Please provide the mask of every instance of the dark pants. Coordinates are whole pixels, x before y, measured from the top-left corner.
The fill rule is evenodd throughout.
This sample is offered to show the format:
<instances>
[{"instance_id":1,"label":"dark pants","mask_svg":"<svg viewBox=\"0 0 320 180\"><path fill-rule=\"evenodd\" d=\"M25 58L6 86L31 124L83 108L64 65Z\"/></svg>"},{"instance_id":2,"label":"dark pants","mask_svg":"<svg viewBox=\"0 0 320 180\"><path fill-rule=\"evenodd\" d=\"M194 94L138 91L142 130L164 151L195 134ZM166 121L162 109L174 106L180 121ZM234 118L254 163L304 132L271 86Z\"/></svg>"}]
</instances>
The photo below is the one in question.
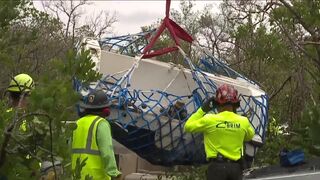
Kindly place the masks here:
<instances>
[{"instance_id":1,"label":"dark pants","mask_svg":"<svg viewBox=\"0 0 320 180\"><path fill-rule=\"evenodd\" d=\"M208 167L207 174L207 180L242 180L242 170L239 162L223 162L211 161Z\"/></svg>"}]
</instances>

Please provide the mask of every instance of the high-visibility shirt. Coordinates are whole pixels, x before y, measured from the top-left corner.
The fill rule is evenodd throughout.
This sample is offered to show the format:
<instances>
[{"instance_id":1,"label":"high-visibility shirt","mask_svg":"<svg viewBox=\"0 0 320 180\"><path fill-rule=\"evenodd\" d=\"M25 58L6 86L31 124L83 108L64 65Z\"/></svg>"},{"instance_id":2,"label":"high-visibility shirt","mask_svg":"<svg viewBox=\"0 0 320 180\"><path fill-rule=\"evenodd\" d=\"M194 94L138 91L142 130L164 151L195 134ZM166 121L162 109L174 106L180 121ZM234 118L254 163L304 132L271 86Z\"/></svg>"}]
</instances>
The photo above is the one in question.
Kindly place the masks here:
<instances>
[{"instance_id":1,"label":"high-visibility shirt","mask_svg":"<svg viewBox=\"0 0 320 180\"><path fill-rule=\"evenodd\" d=\"M115 177L121 174L117 169L114 156L112 142L110 127L109 123L104 119L98 116L92 115L87 115L77 120L77 128L73 131L72 152L72 169L74 170L76 165L77 159L80 158L80 162L87 158L86 163L81 172L81 179L85 179L86 175L92 176L94 180L110 180L111 176Z\"/></svg>"},{"instance_id":2,"label":"high-visibility shirt","mask_svg":"<svg viewBox=\"0 0 320 180\"><path fill-rule=\"evenodd\" d=\"M27 132L28 129L27 125L28 127L27 122L26 120L22 120L22 122L19 126L19 130L22 132ZM10 108L6 110L6 113L12 113L13 112L13 108Z\"/></svg>"},{"instance_id":3,"label":"high-visibility shirt","mask_svg":"<svg viewBox=\"0 0 320 180\"><path fill-rule=\"evenodd\" d=\"M184 127L185 132L189 132L193 133L200 132L204 134L204 143L207 160L208 159L217 157L218 153L231 160L238 160L241 158L243 150L243 142L248 141L252 139L254 135L254 130L251 125L248 119L233 112L228 111L224 111L217 114L210 113L206 114L200 107L187 121Z\"/></svg>"},{"instance_id":4,"label":"high-visibility shirt","mask_svg":"<svg viewBox=\"0 0 320 180\"><path fill-rule=\"evenodd\" d=\"M34 133L32 129L31 130L29 124L26 119L24 119L20 122L18 122L19 131L14 133L19 133L19 141L26 141L23 143L30 143L28 138L30 137L30 133ZM9 121L13 116L14 110L18 110L11 107L12 108L7 109L6 112L11 117L6 120ZM32 121L34 124L38 124L41 123L37 117L34 117L32 120ZM25 159L29 160L33 158L32 157L30 154L26 154L25 157ZM41 162L38 162L39 166L34 168L40 168L41 166ZM23 113L27 113L24 111L23 109Z\"/></svg>"}]
</instances>

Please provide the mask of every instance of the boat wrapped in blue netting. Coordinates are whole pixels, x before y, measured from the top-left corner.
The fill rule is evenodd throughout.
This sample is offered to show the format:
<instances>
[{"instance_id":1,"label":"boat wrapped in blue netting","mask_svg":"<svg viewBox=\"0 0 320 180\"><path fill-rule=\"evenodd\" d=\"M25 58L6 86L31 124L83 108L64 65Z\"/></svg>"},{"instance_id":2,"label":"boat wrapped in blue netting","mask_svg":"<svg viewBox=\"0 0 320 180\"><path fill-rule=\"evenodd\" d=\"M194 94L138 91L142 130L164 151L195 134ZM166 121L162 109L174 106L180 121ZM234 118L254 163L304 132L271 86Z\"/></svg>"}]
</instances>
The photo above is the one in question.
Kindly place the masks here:
<instances>
[{"instance_id":1,"label":"boat wrapped in blue netting","mask_svg":"<svg viewBox=\"0 0 320 180\"><path fill-rule=\"evenodd\" d=\"M183 132L183 127L189 116L199 108L204 100L213 96L218 86L222 84L228 84L234 86L240 93L241 105L237 112L248 117L256 132L255 140L259 144L264 141L268 118L268 97L258 84L239 74L222 61L203 51L197 65L179 48L178 50L183 54L185 65L167 63L143 57L143 50L149 42L148 38L152 32L146 32L131 35L107 38L96 40L88 38L83 40L82 47L91 50L93 59L96 63L96 70L103 74L103 78L89 87L84 87L79 83L75 83L75 88L85 96L91 90L97 88L104 90L112 102L111 113L108 119L112 123L113 138L151 163L164 165L189 164L201 164L206 162L203 143L203 138L201 134L191 134ZM246 144L246 155L254 156L258 148L252 144Z\"/></svg>"}]
</instances>

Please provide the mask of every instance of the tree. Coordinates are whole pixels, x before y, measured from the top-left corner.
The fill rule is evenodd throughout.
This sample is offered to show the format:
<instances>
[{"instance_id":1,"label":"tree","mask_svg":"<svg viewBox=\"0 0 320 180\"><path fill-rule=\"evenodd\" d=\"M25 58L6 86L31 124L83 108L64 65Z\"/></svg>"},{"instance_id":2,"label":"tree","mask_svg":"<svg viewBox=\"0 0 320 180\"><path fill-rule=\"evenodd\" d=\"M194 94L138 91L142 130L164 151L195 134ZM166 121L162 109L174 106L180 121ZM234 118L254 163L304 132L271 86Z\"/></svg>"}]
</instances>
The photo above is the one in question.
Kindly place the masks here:
<instances>
[{"instance_id":1,"label":"tree","mask_svg":"<svg viewBox=\"0 0 320 180\"><path fill-rule=\"evenodd\" d=\"M81 7L90 4L87 0L73 1L75 0L69 1L65 1L61 0L57 1L49 0L51 1L42 1L42 3L44 10L48 13L52 13L54 14L56 19L61 22L66 22L64 23L64 27L65 28L61 29L66 41L69 37L71 40L72 45L75 41L75 33L76 29L79 25L78 23L79 19L83 13L82 11L81 13Z\"/></svg>"},{"instance_id":2,"label":"tree","mask_svg":"<svg viewBox=\"0 0 320 180\"><path fill-rule=\"evenodd\" d=\"M110 14L110 12L108 11L103 10L105 11L101 11L96 15L92 15L88 17L87 17L85 25L81 26L82 27L77 28L77 36L81 37L83 36L94 37L100 39L107 34L111 33L111 29L113 24L116 22L117 22L116 13Z\"/></svg>"},{"instance_id":3,"label":"tree","mask_svg":"<svg viewBox=\"0 0 320 180\"><path fill-rule=\"evenodd\" d=\"M318 7L318 1L286 1L281 0L277 1L256 2L254 1L242 1L234 2L226 1L222 6L226 9L222 12L228 12L229 21L236 27L231 34L235 45L229 50L233 50L233 54L228 61L236 63L234 67L252 79L258 81L270 96L270 118L275 118L279 124L288 124L288 131L293 132L296 126L306 120L302 115L306 111L310 111L306 108L313 97L318 102L319 93L317 89L318 65L318 55L317 51L318 47L314 41L317 37L317 29L318 13L314 8ZM277 154L281 147L289 145L280 139L276 143L283 142L278 146L274 146L270 154L265 154L266 157L271 154ZM295 146L299 146L305 140L301 139L299 144L296 140ZM266 150L273 145L271 141L265 147ZM294 138L293 134L287 138ZM271 158L278 158L274 156ZM271 133L269 132L271 138Z\"/></svg>"},{"instance_id":4,"label":"tree","mask_svg":"<svg viewBox=\"0 0 320 180\"><path fill-rule=\"evenodd\" d=\"M201 13L199 21L200 26L198 35L200 40L199 44L200 44L201 47L206 49L211 50L211 54L215 56L220 59L227 59L224 57L228 57L229 53L228 52L229 47L233 45L229 43L231 39L230 34L230 29L234 27L230 27L230 22L225 18L228 17L223 14L213 14L212 11L213 11L211 6L209 6L204 8L203 13Z\"/></svg>"},{"instance_id":5,"label":"tree","mask_svg":"<svg viewBox=\"0 0 320 180\"><path fill-rule=\"evenodd\" d=\"M109 11L105 10L99 12L95 15L91 15L86 18L85 23L81 23L81 19L84 14L82 8L92 5L92 2L85 0L77 1L73 0L69 1L58 0L60 1L51 0L49 1L42 1L42 5L45 11L49 14L53 14L58 21L63 22L63 28L61 28L61 33L64 34L64 39L70 41L73 46L77 41L78 41L85 36L100 38L106 34L111 32L112 25L117 21L115 13L110 13Z\"/></svg>"},{"instance_id":6,"label":"tree","mask_svg":"<svg viewBox=\"0 0 320 180\"><path fill-rule=\"evenodd\" d=\"M34 76L36 76L49 59L54 56L58 56L63 51L66 46L60 42L60 38L56 32L59 30L60 26L59 22L45 14L33 8L31 4L27 1L13 1L17 4L9 3L2 4L0 8L7 11L0 11L4 15L0 17L6 17L6 14L16 14L9 19L3 19L4 23L2 27L0 36L1 40L0 47L1 45L1 51L0 56L1 60L0 65L7 68L3 68L0 74L3 78L1 84L1 95L6 86L11 77L18 73L27 72ZM48 47L52 49L50 51L46 51ZM16 13L11 13L12 11Z\"/></svg>"},{"instance_id":7,"label":"tree","mask_svg":"<svg viewBox=\"0 0 320 180\"><path fill-rule=\"evenodd\" d=\"M267 135L267 142L260 152L259 157L271 157L262 159L260 163L273 163L277 162L277 154L282 147L295 147L301 146L305 147L315 141L310 141L305 138L311 139L315 137L311 131L304 132L305 137L294 141L294 146L288 144L293 137L296 130L300 132L299 128L308 124L308 128L315 122L307 114L311 112L314 114L317 108L313 102L318 105L319 99L319 11L319 2L311 0L305 1L292 0L288 1L283 0L267 1L249 0L251 1L225 1L221 4L219 13L212 13L212 8L208 7L204 7L203 13L194 13L192 7L192 1L181 1L181 12L177 11L173 11L172 15L173 19L184 27L197 39L200 46L208 50L214 55L224 60L234 69L255 81L266 91L269 96L270 110L269 108L270 121L274 119L276 127L288 126L286 132L290 135L279 135L277 141L273 141L275 138L273 132L268 132L273 128L269 128ZM167 47L173 45L167 33L157 43L158 47ZM158 59L165 61L182 58L175 54L162 56ZM192 59L196 59L196 56L191 55Z\"/></svg>"},{"instance_id":8,"label":"tree","mask_svg":"<svg viewBox=\"0 0 320 180\"><path fill-rule=\"evenodd\" d=\"M69 164L71 155L68 140L70 139L73 128L67 123L78 118L73 106L79 101L79 95L74 90L72 84L69 83L75 78L84 83L95 81L101 77L101 75L93 70L94 64L90 59L89 52L84 52L79 56L75 55L77 53L70 50L64 60L56 58L51 61L46 68L46 71L42 73L40 77L36 80L38 84L35 91L33 91L30 97L30 103L28 108L28 112L24 113L16 119L1 121L1 127L5 127L11 122L19 123L19 121L29 118L28 122L32 125L29 126L37 128L37 132L42 132L43 139L38 139L36 143L43 142L37 145L37 151L29 150L29 145L35 142L24 141L20 141L19 137L14 135L11 136L11 143L13 143L13 149L22 149L22 152L19 151L17 156L9 156L2 172L6 172L9 179L13 177L23 179L30 176L32 168L29 163L26 163L26 159L24 159L25 153L31 154L33 160L38 160L32 162L33 166L37 166L36 162L61 160L63 164ZM1 109L2 119L9 118L7 117L6 108ZM67 177L71 177L71 171L67 167L65 175ZM12 132L19 131L19 127L17 124L16 128ZM40 174L34 174L35 177ZM18 152L10 152L14 153Z\"/></svg>"},{"instance_id":9,"label":"tree","mask_svg":"<svg viewBox=\"0 0 320 180\"><path fill-rule=\"evenodd\" d=\"M182 27L187 32L194 38L196 38L196 34L198 30L198 16L199 12L194 12L194 4L189 0L183 0L180 4L181 13L175 10L171 10L170 18ZM160 56L156 56L157 60L167 62L171 62L185 66L189 66L185 62L184 57L177 51L175 51L170 53L164 54ZM160 37L158 39L153 47L153 50L169 47L175 46L175 43L170 34L168 30L164 30ZM191 58L191 60L197 60L199 55L198 51L194 50L189 42L180 41L180 47L183 49L187 56ZM155 29L159 27L162 22L159 21L151 25L142 27L143 32L149 31Z\"/></svg>"}]
</instances>

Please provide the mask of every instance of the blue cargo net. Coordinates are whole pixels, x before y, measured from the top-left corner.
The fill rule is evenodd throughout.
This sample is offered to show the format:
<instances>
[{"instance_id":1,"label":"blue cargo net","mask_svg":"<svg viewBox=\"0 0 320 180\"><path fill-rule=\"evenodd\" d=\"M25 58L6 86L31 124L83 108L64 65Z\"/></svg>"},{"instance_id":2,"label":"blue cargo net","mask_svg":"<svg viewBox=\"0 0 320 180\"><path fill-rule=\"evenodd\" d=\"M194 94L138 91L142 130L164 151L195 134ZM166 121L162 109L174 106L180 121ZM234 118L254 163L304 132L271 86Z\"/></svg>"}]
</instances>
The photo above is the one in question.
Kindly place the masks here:
<instances>
[{"instance_id":1,"label":"blue cargo net","mask_svg":"<svg viewBox=\"0 0 320 180\"><path fill-rule=\"evenodd\" d=\"M136 59L134 64L128 70L113 74L104 74L103 78L89 87L82 87L80 83L76 81L75 86L78 91L89 91L96 88L104 90L112 102L111 113L108 119L112 127L113 138L153 164L166 165L174 165L181 164L185 165L198 164L202 164L206 162L202 135L186 133L182 129L188 117L198 109L206 98L213 96L217 88L217 84L204 72L208 72L219 74L223 71L225 75L235 78L241 78L254 86L255 84L229 67L224 63L220 63L218 67L210 61L212 57L206 55L200 60L208 63L198 66L194 66L191 60L185 56L185 62L189 65L194 83L196 84L196 88L191 89L188 84L190 94L183 95L173 94L167 91L168 87L174 82L174 78L168 85L166 89L137 89L131 88L131 79L135 69L140 65L141 57ZM267 111L268 107L267 96L264 94L257 96L240 95L241 107L237 109L239 114L247 116L255 129L256 133L264 140L268 117ZM139 55L145 45L141 41L148 39L144 36L149 33L141 33L137 35L131 35L104 39L100 41L102 49L130 56ZM208 70L204 71L204 67L211 67L210 71Z\"/></svg>"},{"instance_id":2,"label":"blue cargo net","mask_svg":"<svg viewBox=\"0 0 320 180\"><path fill-rule=\"evenodd\" d=\"M120 54L124 54L129 56L133 56L133 57L139 54L142 54L142 52L144 48L148 42L148 38L155 32L154 28L153 30L145 32L137 33L138 34L120 36L114 37L107 37L100 40L99 41L100 47L104 50L116 52Z\"/></svg>"}]
</instances>

